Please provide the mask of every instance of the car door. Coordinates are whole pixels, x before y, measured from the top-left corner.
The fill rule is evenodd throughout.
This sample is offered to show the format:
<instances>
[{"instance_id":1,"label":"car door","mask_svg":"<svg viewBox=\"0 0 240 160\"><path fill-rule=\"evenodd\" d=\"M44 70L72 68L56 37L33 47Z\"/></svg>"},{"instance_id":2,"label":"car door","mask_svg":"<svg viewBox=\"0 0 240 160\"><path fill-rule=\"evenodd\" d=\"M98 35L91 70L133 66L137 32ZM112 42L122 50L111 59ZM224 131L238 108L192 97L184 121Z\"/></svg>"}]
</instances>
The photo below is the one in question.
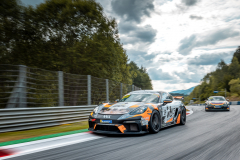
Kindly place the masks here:
<instances>
[{"instance_id":1,"label":"car door","mask_svg":"<svg viewBox=\"0 0 240 160\"><path fill-rule=\"evenodd\" d=\"M173 121L174 120L174 116L176 109L175 101L171 95L169 93L167 99L169 99L173 101L171 103L167 103L166 107L167 105L167 113L166 118L167 122L165 123L169 123Z\"/></svg>"},{"instance_id":2,"label":"car door","mask_svg":"<svg viewBox=\"0 0 240 160\"><path fill-rule=\"evenodd\" d=\"M172 103L166 103L165 105L164 100L169 99L171 99L172 100L170 96L167 92L163 92L162 95L162 97L161 102L163 103L162 108L162 123L165 124L171 122L172 114Z\"/></svg>"}]
</instances>

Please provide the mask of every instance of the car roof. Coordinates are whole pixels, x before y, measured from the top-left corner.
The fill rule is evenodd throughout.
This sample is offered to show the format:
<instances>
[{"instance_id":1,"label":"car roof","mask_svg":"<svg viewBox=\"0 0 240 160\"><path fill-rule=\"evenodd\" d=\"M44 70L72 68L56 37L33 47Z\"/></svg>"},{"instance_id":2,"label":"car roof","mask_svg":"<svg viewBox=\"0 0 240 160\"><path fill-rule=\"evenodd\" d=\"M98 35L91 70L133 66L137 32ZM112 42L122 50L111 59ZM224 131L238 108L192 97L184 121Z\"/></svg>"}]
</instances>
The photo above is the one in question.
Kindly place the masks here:
<instances>
[{"instance_id":1,"label":"car roof","mask_svg":"<svg viewBox=\"0 0 240 160\"><path fill-rule=\"evenodd\" d=\"M128 94L131 94L144 93L152 94L157 93L161 94L162 93L165 91L161 91L149 90L136 90L138 91L133 91ZM167 91L166 93L168 93Z\"/></svg>"}]
</instances>

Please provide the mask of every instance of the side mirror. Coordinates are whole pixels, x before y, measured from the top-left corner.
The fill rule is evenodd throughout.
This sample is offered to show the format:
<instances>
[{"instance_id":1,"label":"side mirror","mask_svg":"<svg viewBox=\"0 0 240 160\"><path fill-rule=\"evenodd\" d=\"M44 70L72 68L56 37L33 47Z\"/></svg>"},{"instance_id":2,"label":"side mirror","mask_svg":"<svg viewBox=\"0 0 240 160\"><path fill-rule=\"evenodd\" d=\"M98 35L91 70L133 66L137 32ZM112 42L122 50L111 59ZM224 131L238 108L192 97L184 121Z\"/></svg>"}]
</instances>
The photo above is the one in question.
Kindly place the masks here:
<instances>
[{"instance_id":1,"label":"side mirror","mask_svg":"<svg viewBox=\"0 0 240 160\"><path fill-rule=\"evenodd\" d=\"M172 100L170 99L166 99L162 102L167 103L172 103Z\"/></svg>"},{"instance_id":2,"label":"side mirror","mask_svg":"<svg viewBox=\"0 0 240 160\"><path fill-rule=\"evenodd\" d=\"M116 98L115 103L119 102L119 99L117 99Z\"/></svg>"},{"instance_id":3,"label":"side mirror","mask_svg":"<svg viewBox=\"0 0 240 160\"><path fill-rule=\"evenodd\" d=\"M226 100L229 101L229 99Z\"/></svg>"},{"instance_id":4,"label":"side mirror","mask_svg":"<svg viewBox=\"0 0 240 160\"><path fill-rule=\"evenodd\" d=\"M207 101L206 99L205 102Z\"/></svg>"}]
</instances>

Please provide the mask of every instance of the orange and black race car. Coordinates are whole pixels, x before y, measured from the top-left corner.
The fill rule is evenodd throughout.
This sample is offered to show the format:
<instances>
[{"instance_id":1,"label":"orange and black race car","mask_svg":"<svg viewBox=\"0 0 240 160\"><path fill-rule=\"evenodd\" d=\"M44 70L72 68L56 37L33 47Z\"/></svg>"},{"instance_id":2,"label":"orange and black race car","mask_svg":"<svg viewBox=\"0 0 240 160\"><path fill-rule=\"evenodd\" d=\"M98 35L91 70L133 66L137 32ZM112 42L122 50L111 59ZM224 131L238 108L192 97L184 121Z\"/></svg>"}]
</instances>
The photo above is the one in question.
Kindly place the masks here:
<instances>
[{"instance_id":1,"label":"orange and black race car","mask_svg":"<svg viewBox=\"0 0 240 160\"><path fill-rule=\"evenodd\" d=\"M134 91L127 94L118 102L113 104L108 103L104 103L95 108L89 117L89 130L97 133L120 134L141 134L150 132L153 133L157 133L162 128L177 124L182 124L183 126L186 122L186 109L184 105L181 101L175 101L169 93L160 91L146 90L142 90L138 91Z\"/></svg>"}]
</instances>

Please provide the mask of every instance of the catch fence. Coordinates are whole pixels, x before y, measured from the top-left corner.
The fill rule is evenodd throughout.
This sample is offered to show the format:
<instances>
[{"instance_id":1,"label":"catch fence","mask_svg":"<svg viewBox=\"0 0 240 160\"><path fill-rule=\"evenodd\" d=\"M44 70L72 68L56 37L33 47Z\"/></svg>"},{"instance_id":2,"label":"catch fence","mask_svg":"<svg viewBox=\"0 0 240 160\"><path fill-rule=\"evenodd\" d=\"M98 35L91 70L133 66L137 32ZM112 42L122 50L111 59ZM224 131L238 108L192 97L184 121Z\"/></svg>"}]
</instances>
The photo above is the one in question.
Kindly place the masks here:
<instances>
[{"instance_id":1,"label":"catch fence","mask_svg":"<svg viewBox=\"0 0 240 160\"><path fill-rule=\"evenodd\" d=\"M75 74L65 73L61 71L51 71L37 68L33 68L22 65L0 65L0 108L14 108L37 107L43 107L66 106L95 105L106 101L111 102L122 97L122 96L131 91L140 90L140 88L136 86L122 83L106 79L99 78L88 75L79 75Z\"/></svg>"}]
</instances>

